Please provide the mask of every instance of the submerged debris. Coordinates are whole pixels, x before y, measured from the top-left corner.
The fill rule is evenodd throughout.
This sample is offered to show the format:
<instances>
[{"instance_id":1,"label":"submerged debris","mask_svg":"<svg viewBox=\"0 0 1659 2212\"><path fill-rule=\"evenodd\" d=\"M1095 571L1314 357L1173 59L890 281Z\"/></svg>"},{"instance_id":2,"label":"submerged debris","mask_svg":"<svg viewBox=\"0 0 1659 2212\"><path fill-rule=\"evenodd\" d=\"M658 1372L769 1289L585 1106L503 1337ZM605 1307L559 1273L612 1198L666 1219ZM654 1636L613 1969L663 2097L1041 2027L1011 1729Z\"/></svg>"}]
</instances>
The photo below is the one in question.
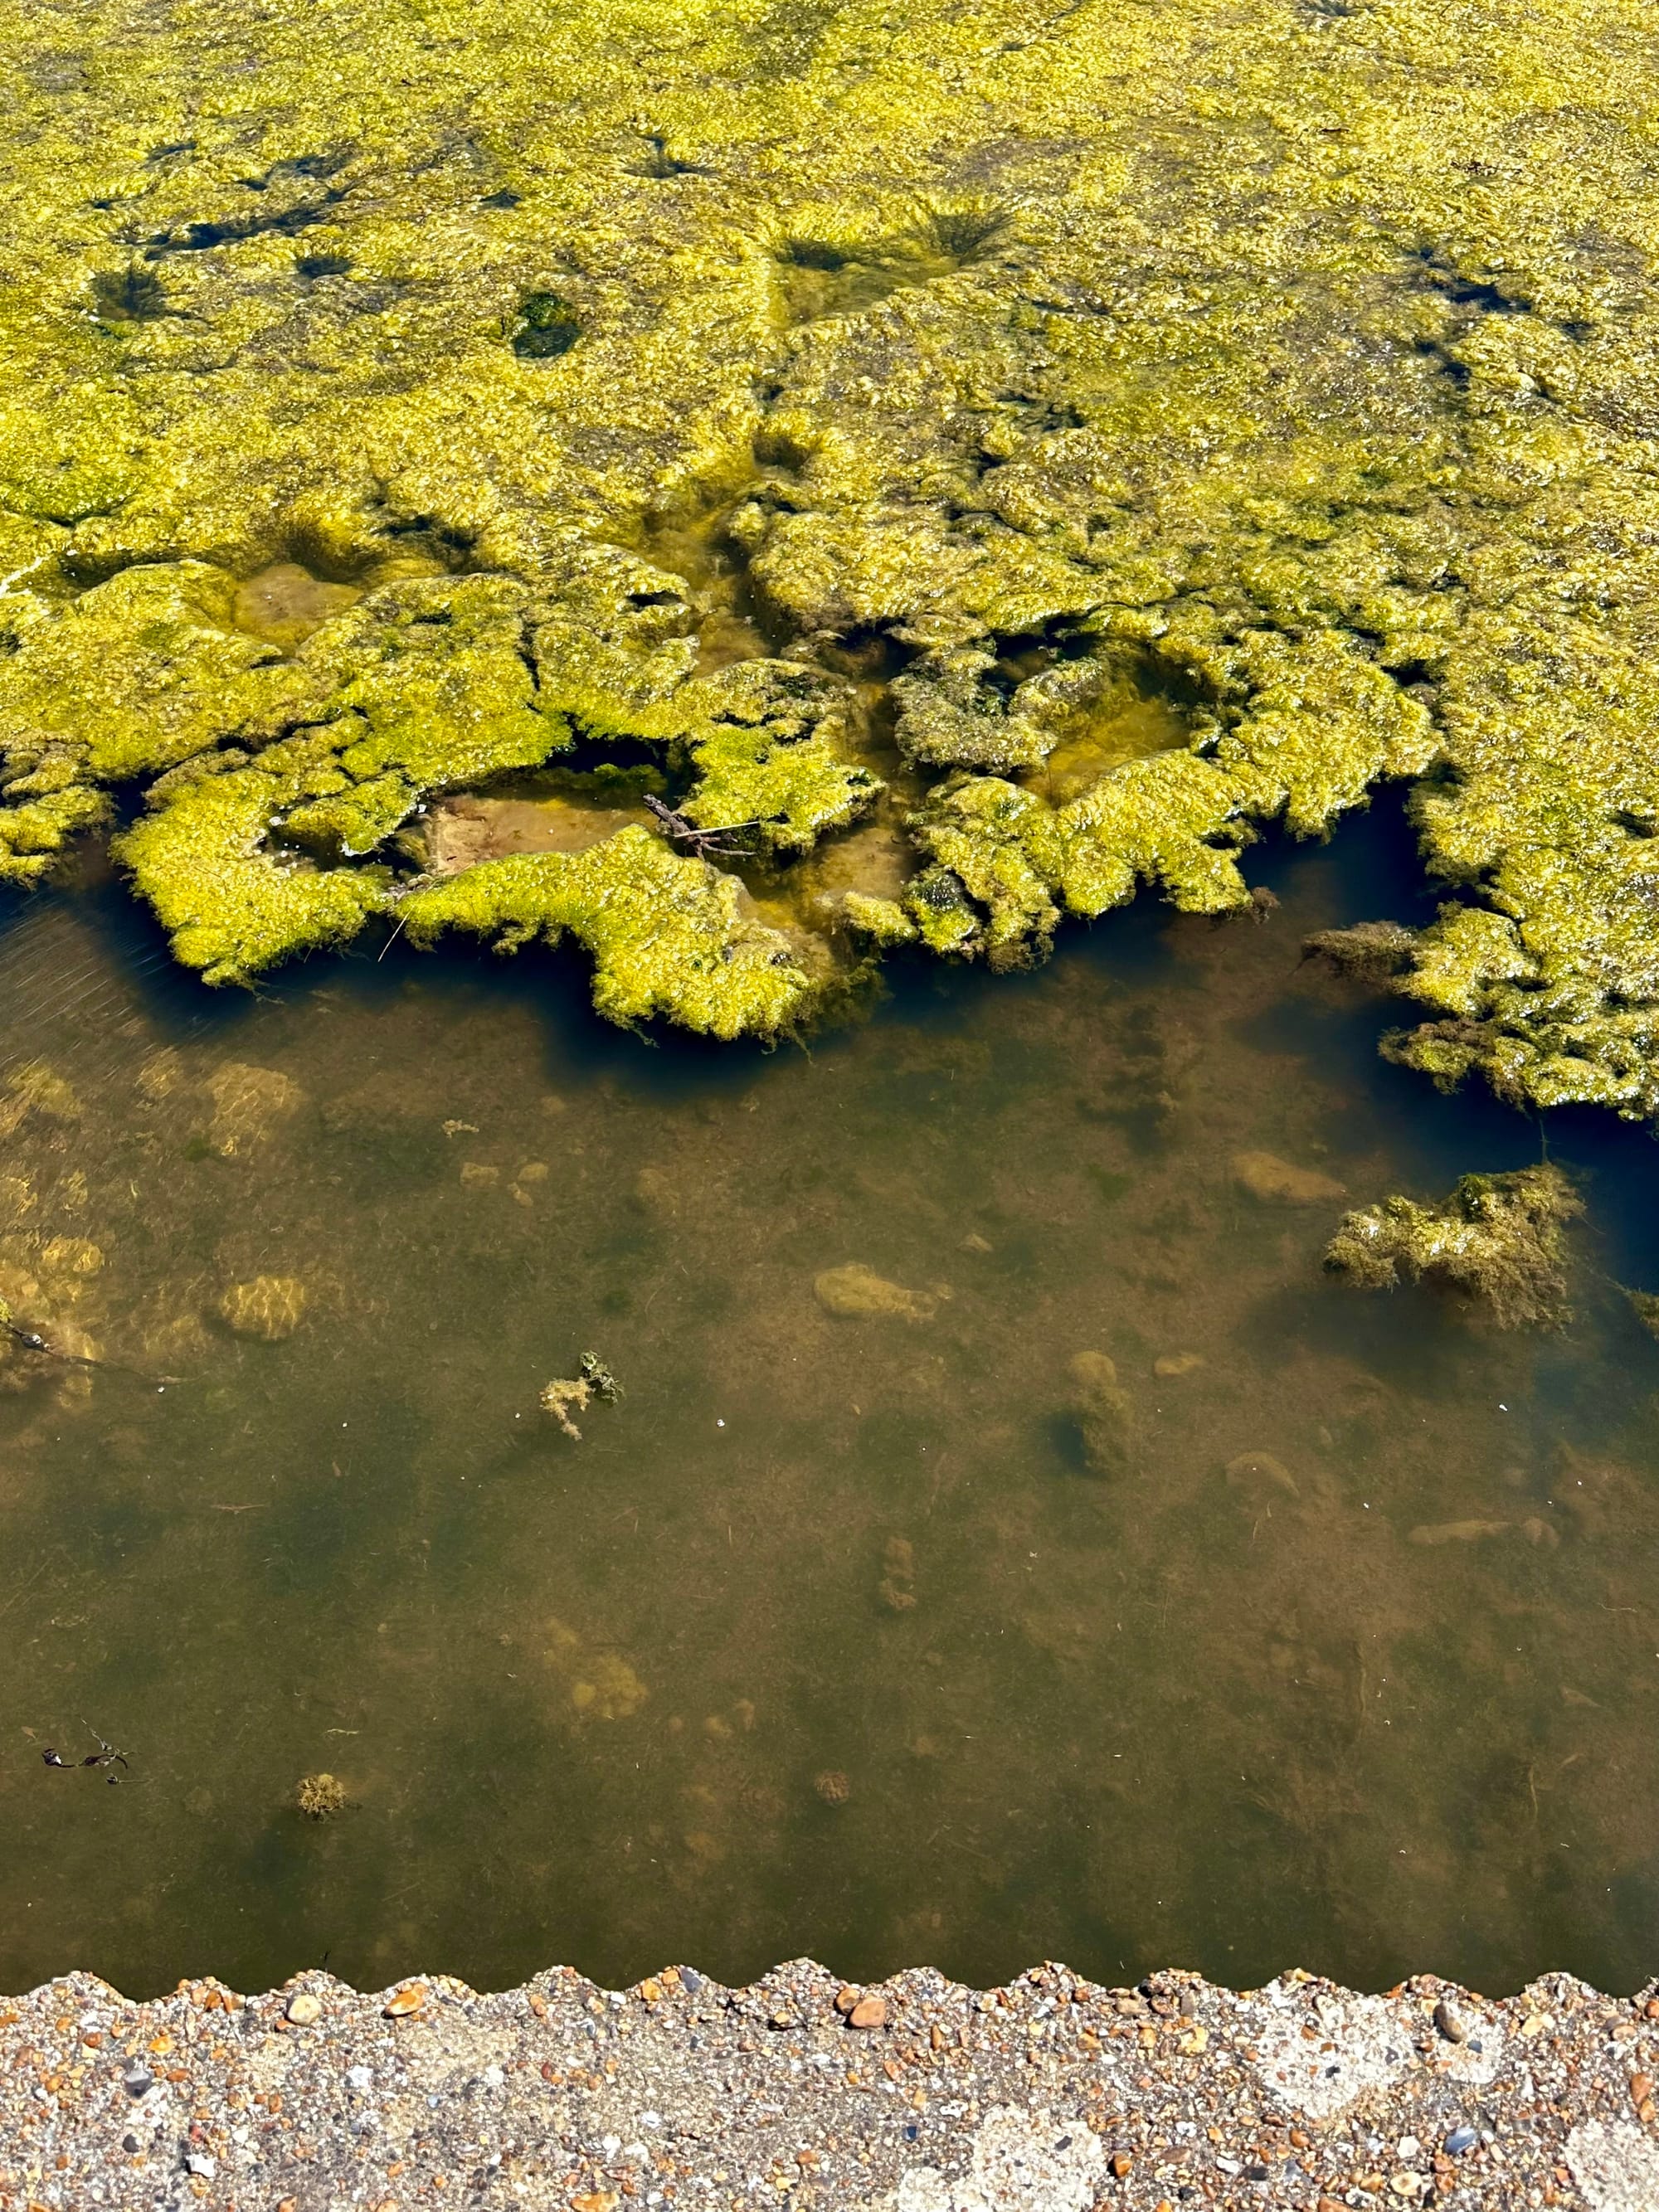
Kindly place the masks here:
<instances>
[{"instance_id":1,"label":"submerged debris","mask_svg":"<svg viewBox=\"0 0 1659 2212\"><path fill-rule=\"evenodd\" d=\"M1443 1206L1427 1208L1400 1195L1345 1216L1327 1250L1325 1266L1360 1289L1395 1288L1403 1279L1438 1283L1484 1303L1498 1326L1559 1325L1566 1319L1563 1225L1583 1212L1583 1202L1562 1170L1548 1164L1507 1174L1465 1176Z\"/></svg>"},{"instance_id":2,"label":"submerged debris","mask_svg":"<svg viewBox=\"0 0 1659 2212\"><path fill-rule=\"evenodd\" d=\"M588 1351L582 1352L580 1362L581 1377L590 1387L592 1393L607 1403L619 1403L623 1394L617 1379L596 1352Z\"/></svg>"}]
</instances>

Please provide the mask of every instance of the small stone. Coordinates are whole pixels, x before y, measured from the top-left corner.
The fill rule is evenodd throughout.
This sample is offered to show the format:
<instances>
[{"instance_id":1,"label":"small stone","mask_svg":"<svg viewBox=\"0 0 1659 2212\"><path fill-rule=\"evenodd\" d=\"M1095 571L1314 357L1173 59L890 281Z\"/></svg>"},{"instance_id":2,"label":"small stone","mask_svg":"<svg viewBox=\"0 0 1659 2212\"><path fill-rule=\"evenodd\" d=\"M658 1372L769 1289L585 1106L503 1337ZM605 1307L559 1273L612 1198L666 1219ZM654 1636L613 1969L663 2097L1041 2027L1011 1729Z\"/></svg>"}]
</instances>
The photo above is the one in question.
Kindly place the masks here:
<instances>
[{"instance_id":1,"label":"small stone","mask_svg":"<svg viewBox=\"0 0 1659 2212\"><path fill-rule=\"evenodd\" d=\"M617 2193L611 2191L597 2191L571 2198L571 2212L616 2212L620 2201Z\"/></svg>"},{"instance_id":2,"label":"small stone","mask_svg":"<svg viewBox=\"0 0 1659 2212\"><path fill-rule=\"evenodd\" d=\"M210 2179L216 2174L216 2160L210 2154L193 2151L187 2155L185 2161L186 2169L191 2175L201 2179Z\"/></svg>"},{"instance_id":3,"label":"small stone","mask_svg":"<svg viewBox=\"0 0 1659 2212\"><path fill-rule=\"evenodd\" d=\"M1153 1362L1153 1375L1162 1378L1174 1378L1195 1371L1206 1364L1203 1356L1191 1352L1182 1352L1158 1356Z\"/></svg>"},{"instance_id":4,"label":"small stone","mask_svg":"<svg viewBox=\"0 0 1659 2212\"><path fill-rule=\"evenodd\" d=\"M290 1996L284 2008L285 2016L291 2024L302 2027L315 2024L321 2017L323 2007L320 2001L313 1993L301 1991Z\"/></svg>"},{"instance_id":5,"label":"small stone","mask_svg":"<svg viewBox=\"0 0 1659 2212\"><path fill-rule=\"evenodd\" d=\"M141 2069L135 2069L124 2076L124 2086L128 2094L136 2100L143 2098L154 2085L155 2075Z\"/></svg>"},{"instance_id":6,"label":"small stone","mask_svg":"<svg viewBox=\"0 0 1659 2212\"><path fill-rule=\"evenodd\" d=\"M1645 2072L1632 2073L1630 2081L1630 2092L1632 2102L1639 2107L1653 2095L1654 2085L1652 2077Z\"/></svg>"},{"instance_id":7,"label":"small stone","mask_svg":"<svg viewBox=\"0 0 1659 2212\"><path fill-rule=\"evenodd\" d=\"M1425 2176L1414 2172L1401 2172L1395 2174L1390 2179L1389 2186L1393 2193L1402 2197L1421 2197L1425 2186Z\"/></svg>"},{"instance_id":8,"label":"small stone","mask_svg":"<svg viewBox=\"0 0 1659 2212\"><path fill-rule=\"evenodd\" d=\"M841 1771L830 1770L819 1772L814 1778L813 1788L825 1804L838 1805L847 1802L852 1793L849 1778Z\"/></svg>"},{"instance_id":9,"label":"small stone","mask_svg":"<svg viewBox=\"0 0 1659 2212\"><path fill-rule=\"evenodd\" d=\"M1111 2172L1115 2178L1121 2179L1127 2179L1133 2168L1133 2159L1130 2154L1125 2151L1120 2151L1114 2154L1109 2161Z\"/></svg>"},{"instance_id":10,"label":"small stone","mask_svg":"<svg viewBox=\"0 0 1659 2212\"><path fill-rule=\"evenodd\" d=\"M1300 1168L1267 1152L1251 1151L1234 1154L1231 1164L1234 1178L1252 1195L1264 1202L1301 1206L1332 1201L1345 1196L1345 1185L1318 1170Z\"/></svg>"},{"instance_id":11,"label":"small stone","mask_svg":"<svg viewBox=\"0 0 1659 2212\"><path fill-rule=\"evenodd\" d=\"M384 2016L395 2019L408 2017L419 2013L427 2002L429 1993L425 1984L415 1984L406 1985L393 1995L384 2008Z\"/></svg>"},{"instance_id":12,"label":"small stone","mask_svg":"<svg viewBox=\"0 0 1659 2212\"><path fill-rule=\"evenodd\" d=\"M639 1993L642 2000L647 2003L654 2003L660 2002L663 1993L661 1984L653 1978L647 1978L640 1984Z\"/></svg>"},{"instance_id":13,"label":"small stone","mask_svg":"<svg viewBox=\"0 0 1659 2212\"><path fill-rule=\"evenodd\" d=\"M1644 2008L1644 2016L1650 2021L1659 2021L1659 1996L1649 1998Z\"/></svg>"},{"instance_id":14,"label":"small stone","mask_svg":"<svg viewBox=\"0 0 1659 2212\"><path fill-rule=\"evenodd\" d=\"M887 2016L887 2008L884 2000L878 1996L866 1996L860 1999L847 2016L851 2027L860 2030L872 2030L884 2026Z\"/></svg>"},{"instance_id":15,"label":"small stone","mask_svg":"<svg viewBox=\"0 0 1659 2212\"><path fill-rule=\"evenodd\" d=\"M1466 2124L1457 2126L1449 2131L1444 2139L1443 2148L1447 2155L1456 2156L1463 2154L1474 2148L1479 2139L1476 2129Z\"/></svg>"},{"instance_id":16,"label":"small stone","mask_svg":"<svg viewBox=\"0 0 1659 2212\"><path fill-rule=\"evenodd\" d=\"M861 1990L854 1985L842 1985L834 2000L836 2010L844 2016L849 2014L859 2002L862 1994Z\"/></svg>"},{"instance_id":17,"label":"small stone","mask_svg":"<svg viewBox=\"0 0 1659 2212\"><path fill-rule=\"evenodd\" d=\"M1443 1999L1435 2005L1433 2014L1434 2023L1440 2034L1449 2041L1458 2045L1467 2041L1468 2032L1467 2025L1455 2008Z\"/></svg>"}]
</instances>

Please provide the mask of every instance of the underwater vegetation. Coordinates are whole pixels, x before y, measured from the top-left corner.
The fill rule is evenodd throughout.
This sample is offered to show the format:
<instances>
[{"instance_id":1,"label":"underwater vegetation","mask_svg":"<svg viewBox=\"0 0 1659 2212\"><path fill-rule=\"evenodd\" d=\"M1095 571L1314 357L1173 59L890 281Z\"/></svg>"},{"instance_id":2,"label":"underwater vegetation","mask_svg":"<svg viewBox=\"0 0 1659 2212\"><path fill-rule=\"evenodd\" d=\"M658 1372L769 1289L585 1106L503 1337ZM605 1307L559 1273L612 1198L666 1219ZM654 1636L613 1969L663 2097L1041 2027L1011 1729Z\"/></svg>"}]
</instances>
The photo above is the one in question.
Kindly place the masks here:
<instances>
[{"instance_id":1,"label":"underwater vegetation","mask_svg":"<svg viewBox=\"0 0 1659 2212\"><path fill-rule=\"evenodd\" d=\"M1583 1213L1583 1203L1566 1175L1548 1164L1507 1174L1464 1176L1443 1205L1428 1208L1401 1195L1345 1215L1326 1252L1325 1267L1359 1289L1392 1289L1403 1281L1427 1281L1480 1304L1500 1328L1561 1322L1565 1317L1565 1224Z\"/></svg>"},{"instance_id":2,"label":"underwater vegetation","mask_svg":"<svg viewBox=\"0 0 1659 2212\"><path fill-rule=\"evenodd\" d=\"M1650 477L1659 313L1649 252L1659 211L1646 120L1659 33L1636 0L1510 6L1094 0L1058 19L1026 0L913 10L902 36L859 0L781 20L744 0L586 0L556 20L518 0L264 10L241 0L155 30L138 0L96 0L72 21L7 0L0 322L0 881L38 883L80 837L103 832L186 965L224 983L386 926L586 945L607 1016L771 1036L824 1016L875 957L900 945L1008 969L1040 958L1063 917L1100 915L1146 888L1201 914L1243 906L1248 848L1268 830L1318 837L1386 779L1404 780L1440 915L1370 963L1419 1012L1389 1049L1444 1085L1479 1073L1517 1103L1659 1107L1659 664ZM668 805L653 823L439 874L428 827L438 798L647 769Z\"/></svg>"}]
</instances>

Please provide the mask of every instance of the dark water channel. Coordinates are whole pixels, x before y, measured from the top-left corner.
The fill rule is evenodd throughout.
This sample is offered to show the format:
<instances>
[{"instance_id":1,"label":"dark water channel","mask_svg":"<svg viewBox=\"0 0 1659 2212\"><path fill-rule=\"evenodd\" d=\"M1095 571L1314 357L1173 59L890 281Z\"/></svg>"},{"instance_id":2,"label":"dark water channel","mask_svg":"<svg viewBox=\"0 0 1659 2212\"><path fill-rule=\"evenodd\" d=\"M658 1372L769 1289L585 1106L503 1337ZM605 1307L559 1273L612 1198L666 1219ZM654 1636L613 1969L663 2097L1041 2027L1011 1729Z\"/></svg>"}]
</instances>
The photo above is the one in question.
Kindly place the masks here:
<instances>
[{"instance_id":1,"label":"dark water channel","mask_svg":"<svg viewBox=\"0 0 1659 2212\"><path fill-rule=\"evenodd\" d=\"M1247 1985L1297 1962L1372 1986L1430 1967L1498 1991L1549 1966L1629 1988L1651 1971L1659 1875L1659 1358L1615 1285L1659 1288L1659 1152L1646 1135L1585 1118L1548 1132L1589 1196L1570 1328L1504 1337L1427 1294L1363 1297L1321 1275L1318 1255L1345 1201L1264 1203L1239 1185L1233 1155L1265 1150L1368 1200L1538 1158L1540 1127L1477 1097L1448 1102L1374 1055L1391 1011L1297 963L1306 929L1410 907L1397 821L1386 812L1331 845L1265 866L1285 902L1261 927L1182 921L1148 908L1078 933L1031 978L914 971L870 1021L799 1054L645 1048L589 1016L574 967L388 956L312 966L259 1000L211 998L175 975L113 887L12 906L0 920L0 1297L93 1367L11 1355L0 1388L0 1988L81 1965L140 1995L202 1971L254 1988L313 1962L368 1986L419 1966L498 1986L557 1959L616 1984L676 1959L734 1980L805 1951L854 1976L924 1961L982 1983L1047 1955L1113 1981L1176 1963ZM1103 1478L1080 1449L1070 1362L1104 1352L1134 1406L1131 1463ZM625 1388L564 1436L538 1397L590 1349ZM909 1294L902 1311L829 1311L816 1279L850 1265ZM308 1820L296 1785L333 1775L345 1808ZM131 1770L46 1766L95 1750L91 1730L126 1753ZM1250 1455L1278 1462L1288 1481L1227 1479Z\"/></svg>"}]
</instances>

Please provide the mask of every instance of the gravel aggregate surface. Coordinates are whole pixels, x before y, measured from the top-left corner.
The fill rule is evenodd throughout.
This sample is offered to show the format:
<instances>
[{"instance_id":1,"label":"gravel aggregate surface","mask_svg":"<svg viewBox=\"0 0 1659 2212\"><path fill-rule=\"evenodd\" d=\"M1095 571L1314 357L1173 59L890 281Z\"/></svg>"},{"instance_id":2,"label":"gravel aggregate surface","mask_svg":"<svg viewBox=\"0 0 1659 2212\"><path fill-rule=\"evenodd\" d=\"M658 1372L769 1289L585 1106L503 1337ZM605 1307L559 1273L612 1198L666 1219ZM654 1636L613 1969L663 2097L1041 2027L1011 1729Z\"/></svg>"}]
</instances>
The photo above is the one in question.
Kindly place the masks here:
<instances>
[{"instance_id":1,"label":"gravel aggregate surface","mask_svg":"<svg viewBox=\"0 0 1659 2212\"><path fill-rule=\"evenodd\" d=\"M91 2206L313 2212L477 2201L600 2212L635 2206L933 2212L1172 2212L1178 2207L1585 2206L1592 2212L1654 2212L1659 2206L1659 1992L1612 1998L1562 1975L1494 2002L1427 1977L1370 1997L1297 1972L1245 1995L1175 1972L1115 1991L1044 1965L1002 1989L975 1992L922 1969L866 1990L799 1960L732 1990L683 1966L619 1994L558 1968L513 1991L483 1996L440 1975L362 1995L321 1972L250 1998L207 1980L141 2004L80 1973L0 2003L0 2212Z\"/></svg>"}]
</instances>

